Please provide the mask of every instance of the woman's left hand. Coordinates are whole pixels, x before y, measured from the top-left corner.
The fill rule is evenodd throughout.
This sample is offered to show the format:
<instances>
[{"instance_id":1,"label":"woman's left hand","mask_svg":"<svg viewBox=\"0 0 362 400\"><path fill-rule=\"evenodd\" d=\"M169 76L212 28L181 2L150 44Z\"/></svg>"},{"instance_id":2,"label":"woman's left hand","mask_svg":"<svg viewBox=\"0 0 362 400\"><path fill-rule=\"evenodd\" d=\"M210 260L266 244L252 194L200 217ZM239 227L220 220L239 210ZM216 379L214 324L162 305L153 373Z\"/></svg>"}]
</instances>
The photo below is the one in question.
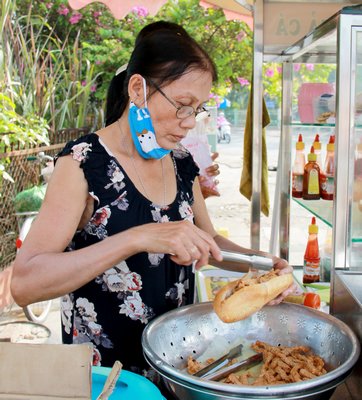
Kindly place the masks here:
<instances>
[{"instance_id":1,"label":"woman's left hand","mask_svg":"<svg viewBox=\"0 0 362 400\"><path fill-rule=\"evenodd\" d=\"M293 273L293 267L285 260L278 257L273 257L273 268L277 271L279 275L290 273ZM293 282L294 283L290 286L284 291L274 299L267 304L270 305L275 305L280 303L283 299L289 295L293 294L296 290L297 289L297 285Z\"/></svg>"}]
</instances>

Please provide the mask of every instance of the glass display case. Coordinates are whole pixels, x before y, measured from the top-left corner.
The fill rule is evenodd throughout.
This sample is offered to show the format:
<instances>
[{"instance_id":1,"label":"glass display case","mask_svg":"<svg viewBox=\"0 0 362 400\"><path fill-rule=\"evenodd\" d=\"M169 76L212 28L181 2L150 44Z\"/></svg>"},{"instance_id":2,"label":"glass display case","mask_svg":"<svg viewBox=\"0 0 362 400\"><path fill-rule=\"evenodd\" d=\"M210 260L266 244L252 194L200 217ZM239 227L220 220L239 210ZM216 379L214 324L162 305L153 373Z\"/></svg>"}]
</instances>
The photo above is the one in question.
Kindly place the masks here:
<instances>
[{"instance_id":1,"label":"glass display case","mask_svg":"<svg viewBox=\"0 0 362 400\"><path fill-rule=\"evenodd\" d=\"M280 166L280 186L279 239L280 255L288 259L290 246L291 175L292 151L296 138L296 134L301 128L316 132L323 129L329 134L335 134L335 164L334 197L333 201L319 200L305 200L297 199L298 204L329 226L332 231L330 312L351 325L362 342L362 124L362 5L343 8L295 44L282 52L281 60L283 64L283 94ZM318 63L335 65L335 92L330 93L335 101L329 104L330 118L321 124L317 114L311 122L304 116L305 121L296 120L293 106L293 66L297 63ZM362 367L360 360L356 372L349 382L352 386L356 383Z\"/></svg>"},{"instance_id":2,"label":"glass display case","mask_svg":"<svg viewBox=\"0 0 362 400\"><path fill-rule=\"evenodd\" d=\"M296 199L299 205L331 227L332 232L331 291L330 312L346 322L353 328L362 342L362 125L362 5L344 8L321 24L295 44L282 52L281 59L283 66L283 92L281 148L280 173L281 190L280 190L279 244L281 256L289 259L290 237L291 204L292 200L291 185L291 171L293 147L296 140L296 134L302 127L316 130L325 129L330 134L335 134L335 164L334 201ZM325 64L335 64L335 92L330 94L336 100L329 106L334 108L325 123L319 124L320 120L315 117L313 122L296 120L293 108L293 67L296 63ZM357 370L361 373L361 361Z\"/></svg>"}]
</instances>

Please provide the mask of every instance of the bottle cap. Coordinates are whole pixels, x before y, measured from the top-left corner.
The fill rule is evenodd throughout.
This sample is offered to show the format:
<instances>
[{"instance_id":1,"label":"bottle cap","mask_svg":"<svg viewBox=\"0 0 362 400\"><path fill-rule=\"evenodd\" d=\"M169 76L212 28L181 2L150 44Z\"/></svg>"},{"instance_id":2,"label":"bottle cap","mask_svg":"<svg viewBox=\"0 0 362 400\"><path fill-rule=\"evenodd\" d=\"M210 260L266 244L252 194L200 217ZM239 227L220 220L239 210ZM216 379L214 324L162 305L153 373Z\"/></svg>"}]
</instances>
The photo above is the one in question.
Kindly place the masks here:
<instances>
[{"instance_id":1,"label":"bottle cap","mask_svg":"<svg viewBox=\"0 0 362 400\"><path fill-rule=\"evenodd\" d=\"M296 150L304 150L305 146L303 141L302 134L299 134L298 139L298 141L296 143Z\"/></svg>"},{"instance_id":2,"label":"bottle cap","mask_svg":"<svg viewBox=\"0 0 362 400\"><path fill-rule=\"evenodd\" d=\"M308 230L309 234L317 234L318 232L318 226L316 225L316 221L315 217L312 217L311 224L310 223L309 228Z\"/></svg>"},{"instance_id":3,"label":"bottle cap","mask_svg":"<svg viewBox=\"0 0 362 400\"><path fill-rule=\"evenodd\" d=\"M326 147L327 152L334 152L334 143L328 143Z\"/></svg>"},{"instance_id":4,"label":"bottle cap","mask_svg":"<svg viewBox=\"0 0 362 400\"><path fill-rule=\"evenodd\" d=\"M308 155L308 161L314 161L314 163L317 159L317 155L314 152L314 146L312 146L309 154Z\"/></svg>"},{"instance_id":5,"label":"bottle cap","mask_svg":"<svg viewBox=\"0 0 362 400\"><path fill-rule=\"evenodd\" d=\"M314 149L318 151L321 150L321 145L319 137L319 134L316 134L313 144Z\"/></svg>"}]
</instances>

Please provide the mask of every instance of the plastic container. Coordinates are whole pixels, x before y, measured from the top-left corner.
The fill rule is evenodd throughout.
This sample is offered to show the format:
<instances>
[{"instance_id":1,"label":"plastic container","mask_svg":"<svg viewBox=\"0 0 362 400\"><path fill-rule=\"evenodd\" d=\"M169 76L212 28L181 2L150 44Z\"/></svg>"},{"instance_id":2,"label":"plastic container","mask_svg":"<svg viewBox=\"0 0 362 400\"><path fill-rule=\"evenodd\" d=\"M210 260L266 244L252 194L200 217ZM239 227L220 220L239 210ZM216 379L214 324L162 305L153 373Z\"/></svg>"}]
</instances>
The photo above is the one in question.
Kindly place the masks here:
<instances>
[{"instance_id":1,"label":"plastic container","mask_svg":"<svg viewBox=\"0 0 362 400\"><path fill-rule=\"evenodd\" d=\"M304 170L303 183L303 193L302 197L306 200L315 200L320 199L320 170L319 166L316 161L317 157L314 151L313 145L309 154L308 155L308 162L305 166Z\"/></svg>"},{"instance_id":2,"label":"plastic container","mask_svg":"<svg viewBox=\"0 0 362 400\"><path fill-rule=\"evenodd\" d=\"M298 139L296 143L296 153L294 163L292 169L292 196L296 198L302 198L303 192L303 184L304 168L306 163L304 151L305 146L303 141L302 134L299 134Z\"/></svg>"},{"instance_id":3,"label":"plastic container","mask_svg":"<svg viewBox=\"0 0 362 400\"><path fill-rule=\"evenodd\" d=\"M309 224L308 233L309 233L308 240L304 256L303 279L303 284L318 282L320 281L320 254L318 240L318 228L315 217L313 217L310 226Z\"/></svg>"},{"instance_id":4,"label":"plastic container","mask_svg":"<svg viewBox=\"0 0 362 400\"><path fill-rule=\"evenodd\" d=\"M301 85L298 96L298 111L301 123L313 123L317 122L318 115L316 115L315 104L321 95L326 94L334 94L335 90L333 84L327 83L314 83L308 82Z\"/></svg>"},{"instance_id":5,"label":"plastic container","mask_svg":"<svg viewBox=\"0 0 362 400\"><path fill-rule=\"evenodd\" d=\"M137 400L166 400L158 389L151 381L144 377L126 370L122 370L115 387L114 390L108 400L124 399ZM92 367L92 400L96 400L100 393L111 370L111 368L103 367Z\"/></svg>"},{"instance_id":6,"label":"plastic container","mask_svg":"<svg viewBox=\"0 0 362 400\"><path fill-rule=\"evenodd\" d=\"M334 135L331 135L329 141L327 145L327 151L326 158L323 170L320 175L321 198L325 200L334 200L334 179L335 169L334 146L335 139Z\"/></svg>"}]
</instances>

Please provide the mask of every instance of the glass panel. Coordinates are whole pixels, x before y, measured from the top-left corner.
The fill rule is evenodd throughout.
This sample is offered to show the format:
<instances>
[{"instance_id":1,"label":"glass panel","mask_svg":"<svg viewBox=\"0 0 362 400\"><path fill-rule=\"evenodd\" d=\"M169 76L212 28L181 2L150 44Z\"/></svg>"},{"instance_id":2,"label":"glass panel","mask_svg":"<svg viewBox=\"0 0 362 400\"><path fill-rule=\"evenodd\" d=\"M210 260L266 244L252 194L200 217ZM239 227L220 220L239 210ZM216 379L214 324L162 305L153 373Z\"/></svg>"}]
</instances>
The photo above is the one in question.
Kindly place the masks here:
<instances>
[{"instance_id":1,"label":"glass panel","mask_svg":"<svg viewBox=\"0 0 362 400\"><path fill-rule=\"evenodd\" d=\"M355 87L355 104L354 123L355 127L354 138L354 159L353 172L354 176L353 189L353 199L351 213L351 233L352 241L351 258L350 262L351 268L362 270L362 130L360 127L362 123L362 31L356 31L356 64L355 68L356 72Z\"/></svg>"}]
</instances>

